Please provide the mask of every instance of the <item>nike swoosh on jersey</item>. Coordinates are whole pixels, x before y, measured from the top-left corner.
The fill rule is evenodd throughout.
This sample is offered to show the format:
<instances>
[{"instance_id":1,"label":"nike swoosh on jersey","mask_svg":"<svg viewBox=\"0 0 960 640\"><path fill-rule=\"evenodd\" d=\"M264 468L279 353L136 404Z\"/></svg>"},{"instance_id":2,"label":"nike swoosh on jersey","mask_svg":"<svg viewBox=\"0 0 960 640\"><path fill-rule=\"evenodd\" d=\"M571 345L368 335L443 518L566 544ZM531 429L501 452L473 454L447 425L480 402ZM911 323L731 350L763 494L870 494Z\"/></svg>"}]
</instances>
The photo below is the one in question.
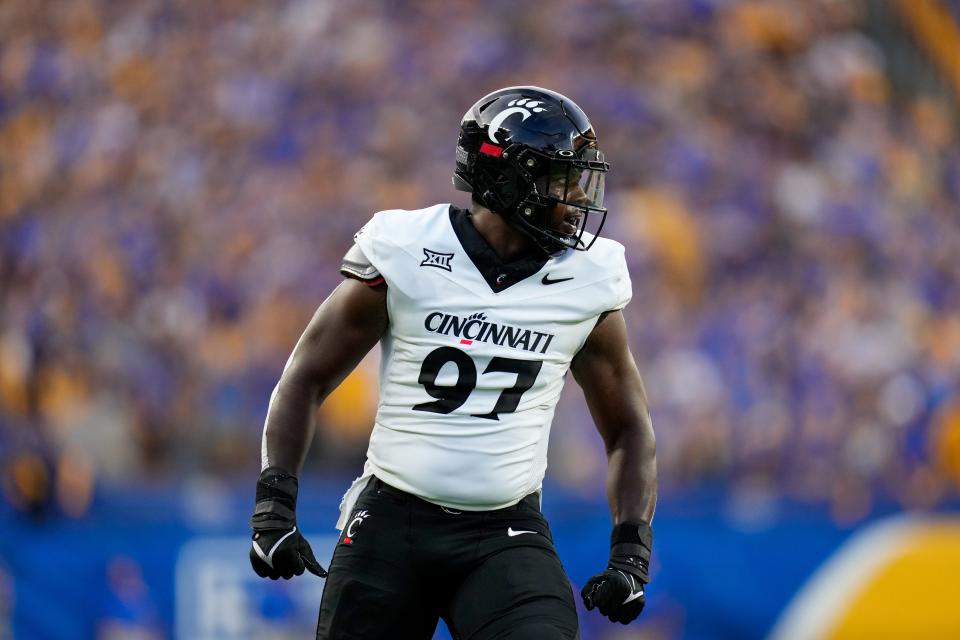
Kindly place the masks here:
<instances>
[{"instance_id":1,"label":"nike swoosh on jersey","mask_svg":"<svg viewBox=\"0 0 960 640\"><path fill-rule=\"evenodd\" d=\"M511 528L513 527L509 527L507 532L508 536L512 537L524 534L537 534L537 531L521 530L515 530Z\"/></svg>"},{"instance_id":2,"label":"nike swoosh on jersey","mask_svg":"<svg viewBox=\"0 0 960 640\"><path fill-rule=\"evenodd\" d=\"M254 550L257 554L270 568L274 568L272 560L275 552L282 542L295 533L297 529L295 526L292 530L280 538L273 546L268 553L265 554L259 545L254 541L252 542Z\"/></svg>"},{"instance_id":3,"label":"nike swoosh on jersey","mask_svg":"<svg viewBox=\"0 0 960 640\"><path fill-rule=\"evenodd\" d=\"M574 279L573 277L552 279L549 278L549 274L545 274L540 282L544 285L549 285L563 282L568 281Z\"/></svg>"}]
</instances>

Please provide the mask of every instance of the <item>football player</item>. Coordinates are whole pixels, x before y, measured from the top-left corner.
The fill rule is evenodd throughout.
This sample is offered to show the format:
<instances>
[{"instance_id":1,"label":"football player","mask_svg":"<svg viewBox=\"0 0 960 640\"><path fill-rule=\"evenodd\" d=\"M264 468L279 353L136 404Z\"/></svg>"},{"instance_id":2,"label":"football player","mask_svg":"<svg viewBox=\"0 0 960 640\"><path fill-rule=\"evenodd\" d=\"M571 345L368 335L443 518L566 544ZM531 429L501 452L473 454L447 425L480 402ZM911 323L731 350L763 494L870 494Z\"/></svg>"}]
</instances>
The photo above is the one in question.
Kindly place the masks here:
<instances>
[{"instance_id":1,"label":"football player","mask_svg":"<svg viewBox=\"0 0 960 640\"><path fill-rule=\"evenodd\" d=\"M275 579L311 572L326 576L296 525L297 480L312 434L312 412L378 341L382 350L379 406L362 474L344 494L338 526L342 533L328 570L316 638L429 639L441 617L457 639L534 639L579 637L572 591L539 506L549 431L566 372L572 370L606 446L609 466L607 488L613 522L608 565L585 584L581 594L586 607L626 625L644 609L656 491L654 436L642 381L629 348L622 309L632 297L622 244L597 235L608 211L603 207L603 181L608 168L587 115L568 97L539 87L503 88L480 99L464 116L456 152L455 187L473 194L469 210L445 203L414 211L379 211L358 233L342 264L343 281L316 312L296 346L272 395L262 440L262 472L257 485L250 559L257 574Z\"/></svg>"}]
</instances>

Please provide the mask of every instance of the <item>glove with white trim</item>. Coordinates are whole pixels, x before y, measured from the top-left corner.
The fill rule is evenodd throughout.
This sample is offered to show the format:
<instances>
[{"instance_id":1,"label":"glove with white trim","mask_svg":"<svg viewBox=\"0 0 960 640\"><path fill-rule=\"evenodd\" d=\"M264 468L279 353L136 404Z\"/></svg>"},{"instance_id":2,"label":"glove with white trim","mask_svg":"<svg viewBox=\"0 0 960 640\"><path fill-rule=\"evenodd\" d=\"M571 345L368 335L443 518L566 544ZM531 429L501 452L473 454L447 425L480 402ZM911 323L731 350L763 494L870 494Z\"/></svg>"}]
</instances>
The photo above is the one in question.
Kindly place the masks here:
<instances>
[{"instance_id":1,"label":"glove with white trim","mask_svg":"<svg viewBox=\"0 0 960 640\"><path fill-rule=\"evenodd\" d=\"M600 613L614 622L628 624L639 616L645 605L645 586L649 581L649 563L652 546L652 530L647 523L623 523L614 527L611 537L611 550L610 559L606 570L588 580L581 592L582 597L587 610L599 609Z\"/></svg>"},{"instance_id":2,"label":"glove with white trim","mask_svg":"<svg viewBox=\"0 0 960 640\"><path fill-rule=\"evenodd\" d=\"M255 511L251 519L253 539L249 556L254 571L261 577L288 579L307 570L320 577L326 577L327 573L316 560L309 544L297 528L295 514L298 485L297 478L275 467L269 467L263 470L257 483Z\"/></svg>"}]
</instances>

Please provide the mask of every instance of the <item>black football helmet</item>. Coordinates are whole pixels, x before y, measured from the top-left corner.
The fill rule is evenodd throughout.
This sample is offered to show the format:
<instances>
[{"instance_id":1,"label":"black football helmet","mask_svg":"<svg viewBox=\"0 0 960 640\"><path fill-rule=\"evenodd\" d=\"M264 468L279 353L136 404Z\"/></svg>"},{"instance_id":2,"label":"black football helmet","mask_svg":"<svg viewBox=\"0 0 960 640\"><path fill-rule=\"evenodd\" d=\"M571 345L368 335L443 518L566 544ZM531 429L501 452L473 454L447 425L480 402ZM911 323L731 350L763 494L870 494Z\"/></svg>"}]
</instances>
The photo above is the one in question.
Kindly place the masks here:
<instances>
[{"instance_id":1,"label":"black football helmet","mask_svg":"<svg viewBox=\"0 0 960 640\"><path fill-rule=\"evenodd\" d=\"M604 179L609 167L597 145L597 138L585 113L570 99L556 92L533 86L518 86L498 90L480 99L463 116L456 154L456 168L453 180L454 188L471 193L475 201L503 217L512 226L526 235L547 254L554 255L567 249L588 250L602 228L608 210L603 207ZM565 230L551 226L551 211L559 205L578 215L566 217ZM588 220L592 238L584 241Z\"/></svg>"}]
</instances>

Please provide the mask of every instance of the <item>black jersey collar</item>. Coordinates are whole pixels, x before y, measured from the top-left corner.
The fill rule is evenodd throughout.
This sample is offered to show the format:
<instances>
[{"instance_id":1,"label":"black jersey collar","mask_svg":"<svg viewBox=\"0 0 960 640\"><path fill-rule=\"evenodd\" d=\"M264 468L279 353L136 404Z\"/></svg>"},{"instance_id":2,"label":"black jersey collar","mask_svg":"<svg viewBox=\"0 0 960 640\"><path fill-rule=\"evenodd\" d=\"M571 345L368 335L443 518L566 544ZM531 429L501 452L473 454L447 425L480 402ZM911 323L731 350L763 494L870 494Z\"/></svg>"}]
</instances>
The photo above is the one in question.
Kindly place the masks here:
<instances>
[{"instance_id":1,"label":"black jersey collar","mask_svg":"<svg viewBox=\"0 0 960 640\"><path fill-rule=\"evenodd\" d=\"M549 258L544 255L534 255L523 257L505 264L472 224L469 211L451 205L449 213L453 229L465 251L494 293L498 293L528 277L536 273L545 265Z\"/></svg>"}]
</instances>

